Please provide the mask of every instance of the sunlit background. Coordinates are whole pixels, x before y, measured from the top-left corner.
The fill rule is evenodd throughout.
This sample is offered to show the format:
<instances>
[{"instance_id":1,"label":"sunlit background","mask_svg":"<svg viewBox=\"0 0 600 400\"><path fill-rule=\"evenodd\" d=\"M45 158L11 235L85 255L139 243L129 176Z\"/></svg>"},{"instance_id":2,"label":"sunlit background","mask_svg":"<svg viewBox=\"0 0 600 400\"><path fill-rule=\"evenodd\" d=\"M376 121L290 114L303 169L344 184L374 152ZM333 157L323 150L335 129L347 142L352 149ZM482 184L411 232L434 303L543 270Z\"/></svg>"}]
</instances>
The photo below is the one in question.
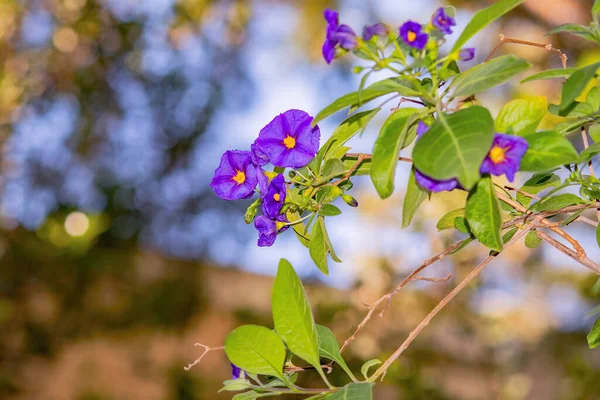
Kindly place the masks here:
<instances>
[{"instance_id":1,"label":"sunlit background","mask_svg":"<svg viewBox=\"0 0 600 400\"><path fill-rule=\"evenodd\" d=\"M431 0L284 1L280 0L3 0L0 4L0 129L2 152L0 180L0 398L61 400L176 399L228 399L232 394L216 393L230 372L223 352L210 353L199 366L186 373L182 368L201 353L195 342L219 347L228 331L242 323L270 324L270 290L278 259L286 256L305 279L318 323L330 326L341 341L353 331L371 303L426 258L460 237L456 234L438 234L434 225L444 213L459 206L464 193L437 195L420 210L412 227L401 231L401 203L409 167L400 165L397 174L397 193L381 202L366 177L354 181L358 210L341 204L344 214L328 223L332 241L344 263L330 265L331 276L323 277L290 231L279 238L272 248L256 248L256 231L241 218L250 201L226 202L217 198L207 186L223 150L248 149L261 128L277 114L291 108L301 108L312 114L339 96L357 87L361 79L351 69L361 63L349 56L328 66L319 55L326 28L322 13L327 6L339 9L342 21L360 31L363 24L384 21L395 28L408 18L425 22L441 3ZM441 313L392 368L374 395L378 399L600 399L600 351L588 350L585 335L600 305L600 285L588 271L544 245L532 251L519 244L495 261L480 278ZM427 276L454 275L448 283L416 283L399 293L383 320L376 317L346 353L353 370L370 358L386 358L420 320L486 253L477 243L428 270ZM569 35L546 38L543 33L563 22L588 23L592 0L530 0L481 34L470 44L477 47L477 58L463 67L481 62L497 42L497 34L552 44L568 53L570 66L600 60L600 51ZM541 81L518 86L516 81L479 97L495 113L509 97L543 95L556 100L561 82ZM560 67L559 59L544 50L507 45L497 54L512 52L533 62L535 70ZM457 30L462 29L474 11L494 1L449 1L457 7ZM574 225L569 231L586 246L592 259L600 259L592 228ZM352 141L353 150L368 152L386 113L382 112L362 137ZM341 112L319 125L326 138L344 116ZM304 386L316 385L317 379L310 372L299 378ZM345 378L334 370L332 381L341 385Z\"/></svg>"}]
</instances>

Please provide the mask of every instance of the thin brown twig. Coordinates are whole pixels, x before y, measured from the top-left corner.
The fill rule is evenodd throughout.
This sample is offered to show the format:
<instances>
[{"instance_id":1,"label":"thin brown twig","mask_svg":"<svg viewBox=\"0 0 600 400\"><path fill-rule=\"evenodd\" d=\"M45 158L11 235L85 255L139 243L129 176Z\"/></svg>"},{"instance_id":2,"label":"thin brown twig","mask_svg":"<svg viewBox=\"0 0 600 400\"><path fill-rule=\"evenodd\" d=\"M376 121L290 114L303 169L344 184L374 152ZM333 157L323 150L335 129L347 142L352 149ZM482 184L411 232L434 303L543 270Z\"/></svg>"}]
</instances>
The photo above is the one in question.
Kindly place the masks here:
<instances>
[{"instance_id":1,"label":"thin brown twig","mask_svg":"<svg viewBox=\"0 0 600 400\"><path fill-rule=\"evenodd\" d=\"M514 191L521 194L526 197L537 200L541 200L541 198L534 194L529 193L517 188L506 185L504 187L505 189Z\"/></svg>"},{"instance_id":2,"label":"thin brown twig","mask_svg":"<svg viewBox=\"0 0 600 400\"><path fill-rule=\"evenodd\" d=\"M558 250L570 257L579 263L587 267L593 271L600 276L600 265L594 262L586 256L582 258L580 255L549 235L542 231L537 230L536 233L538 237L554 247Z\"/></svg>"},{"instance_id":3,"label":"thin brown twig","mask_svg":"<svg viewBox=\"0 0 600 400\"><path fill-rule=\"evenodd\" d=\"M204 350L200 357L198 358L192 363L185 367L183 368L187 371L191 369L193 367L201 362L205 355L212 351L224 350L225 348L224 346L212 347L199 343L195 343L194 346L198 346L203 348Z\"/></svg>"},{"instance_id":4,"label":"thin brown twig","mask_svg":"<svg viewBox=\"0 0 600 400\"><path fill-rule=\"evenodd\" d=\"M380 377L383 379L390 365L397 360L400 356L410 345L419 334L442 309L465 287L474 279L487 264L501 253L494 252L483 261L448 294L437 305L421 322L409 335L405 341L400 346L382 365L369 379L369 381L375 381ZM510 240L505 244L505 248L518 240L526 234L539 223L537 218L524 229L520 231Z\"/></svg>"},{"instance_id":5,"label":"thin brown twig","mask_svg":"<svg viewBox=\"0 0 600 400\"><path fill-rule=\"evenodd\" d=\"M434 277L416 276L411 279L411 281L425 281L437 283L450 281L449 280L451 279L452 275L453 274L449 273L446 276L442 277Z\"/></svg>"},{"instance_id":6,"label":"thin brown twig","mask_svg":"<svg viewBox=\"0 0 600 400\"><path fill-rule=\"evenodd\" d=\"M443 259L447 255L460 248L467 239L463 239L434 256L424 261L423 264L416 269L403 280L392 292L388 293L380 298L372 304L368 305L369 310L352 335L346 339L340 350L341 353L355 340L357 335L362 331L377 309L382 304L387 301L386 305L379 315L381 318L389 306L391 300L404 286L410 282L423 270L434 263Z\"/></svg>"},{"instance_id":7,"label":"thin brown twig","mask_svg":"<svg viewBox=\"0 0 600 400\"><path fill-rule=\"evenodd\" d=\"M350 179L352 175L359 167L361 163L365 160L373 158L371 154L359 153L348 153L344 156L347 158L357 158L356 162L340 179L335 182L326 186L338 186L344 182ZM412 159L404 157L398 157L398 160L411 163Z\"/></svg>"},{"instance_id":8,"label":"thin brown twig","mask_svg":"<svg viewBox=\"0 0 600 400\"><path fill-rule=\"evenodd\" d=\"M546 49L547 51L554 52L560 58L563 69L567 69L567 56L559 49L553 47L552 44L545 44L507 37L501 33L499 36L499 41L489 54L484 61L488 61L498 48L507 43L518 44Z\"/></svg>"}]
</instances>

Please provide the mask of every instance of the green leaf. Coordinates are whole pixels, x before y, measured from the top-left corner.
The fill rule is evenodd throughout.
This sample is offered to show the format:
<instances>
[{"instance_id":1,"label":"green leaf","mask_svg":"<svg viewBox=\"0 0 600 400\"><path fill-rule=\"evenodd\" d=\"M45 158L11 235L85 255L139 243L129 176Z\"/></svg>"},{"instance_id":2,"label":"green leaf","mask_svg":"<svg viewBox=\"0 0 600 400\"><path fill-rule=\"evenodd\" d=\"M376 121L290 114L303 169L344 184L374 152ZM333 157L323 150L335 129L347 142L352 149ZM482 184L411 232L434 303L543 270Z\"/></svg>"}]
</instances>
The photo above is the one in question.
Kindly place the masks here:
<instances>
[{"instance_id":1,"label":"green leaf","mask_svg":"<svg viewBox=\"0 0 600 400\"><path fill-rule=\"evenodd\" d=\"M276 332L283 340L290 351L307 362L315 368L320 369L319 350L319 344L313 316L306 294L301 282L291 264L286 259L281 259L272 292L272 312Z\"/></svg>"},{"instance_id":2,"label":"green leaf","mask_svg":"<svg viewBox=\"0 0 600 400\"><path fill-rule=\"evenodd\" d=\"M411 97L418 97L421 93L406 79L398 77L393 77L376 82L364 89L360 95L360 102L365 103L384 95L392 93L398 93L399 95ZM313 126L325 118L340 110L359 103L359 92L355 91L340 97L317 114L312 123Z\"/></svg>"},{"instance_id":3,"label":"green leaf","mask_svg":"<svg viewBox=\"0 0 600 400\"><path fill-rule=\"evenodd\" d=\"M593 125L588 128L588 132L591 137L596 143L600 142L600 125L596 124L594 125Z\"/></svg>"},{"instance_id":4,"label":"green leaf","mask_svg":"<svg viewBox=\"0 0 600 400\"><path fill-rule=\"evenodd\" d=\"M582 102L573 101L565 110L561 110L558 105L552 104L548 107L549 112L554 115L560 116L566 118L573 118L586 117L595 112L590 104Z\"/></svg>"},{"instance_id":5,"label":"green leaf","mask_svg":"<svg viewBox=\"0 0 600 400\"><path fill-rule=\"evenodd\" d=\"M455 218L453 222L454 228L456 228L459 232L467 234L471 234L470 228L466 218L460 216Z\"/></svg>"},{"instance_id":6,"label":"green leaf","mask_svg":"<svg viewBox=\"0 0 600 400\"><path fill-rule=\"evenodd\" d=\"M409 226L413 218L421 203L427 198L429 193L418 185L415 179L414 172L415 171L411 170L404 199L402 210L402 228Z\"/></svg>"},{"instance_id":7,"label":"green leaf","mask_svg":"<svg viewBox=\"0 0 600 400\"><path fill-rule=\"evenodd\" d=\"M578 158L578 163L585 163L589 161L598 154L600 153L600 141L599 143L595 143L590 146L581 153Z\"/></svg>"},{"instance_id":8,"label":"green leaf","mask_svg":"<svg viewBox=\"0 0 600 400\"><path fill-rule=\"evenodd\" d=\"M239 391L247 389L252 386L252 384L249 380L240 378L239 379L235 379L229 380L224 382L224 386L217 392L228 391Z\"/></svg>"},{"instance_id":9,"label":"green leaf","mask_svg":"<svg viewBox=\"0 0 600 400\"><path fill-rule=\"evenodd\" d=\"M593 111L593 112L597 112L600 108L600 88L596 86L590 89L586 97L586 103L590 105L592 107Z\"/></svg>"},{"instance_id":10,"label":"green leaf","mask_svg":"<svg viewBox=\"0 0 600 400\"><path fill-rule=\"evenodd\" d=\"M442 180L456 177L464 188L469 189L476 183L480 175L479 170L481 163L487 155L492 144L494 133L494 123L488 110L479 106L474 106L449 114L439 113L437 119L429 129L417 142L412 153L415 167L425 174L435 179Z\"/></svg>"},{"instance_id":11,"label":"green leaf","mask_svg":"<svg viewBox=\"0 0 600 400\"><path fill-rule=\"evenodd\" d=\"M321 188L317 194L315 198L319 204L327 204L332 202L345 192L337 186L326 186Z\"/></svg>"},{"instance_id":12,"label":"green leaf","mask_svg":"<svg viewBox=\"0 0 600 400\"><path fill-rule=\"evenodd\" d=\"M563 86L562 95L560 106L560 111L566 110L571 104L582 92L592 78L596 75L596 71L600 68L600 62L599 62L583 67L574 72L566 81Z\"/></svg>"},{"instance_id":13,"label":"green leaf","mask_svg":"<svg viewBox=\"0 0 600 400\"><path fill-rule=\"evenodd\" d=\"M373 117L382 109L380 108L375 108L375 109L354 114L342 122L334 131L331 136L321 147L316 156L317 161L317 165L320 165L325 156L332 151L342 146L368 124Z\"/></svg>"},{"instance_id":14,"label":"green leaf","mask_svg":"<svg viewBox=\"0 0 600 400\"><path fill-rule=\"evenodd\" d=\"M594 20L596 23L600 23L600 0L595 0L591 11L592 12L592 16Z\"/></svg>"},{"instance_id":15,"label":"green leaf","mask_svg":"<svg viewBox=\"0 0 600 400\"><path fill-rule=\"evenodd\" d=\"M504 234L502 237L502 239L503 243L506 243L511 240L518 230L518 228L513 228L504 233Z\"/></svg>"},{"instance_id":16,"label":"green leaf","mask_svg":"<svg viewBox=\"0 0 600 400\"><path fill-rule=\"evenodd\" d=\"M286 353L285 347L279 336L273 331L262 326L252 325L243 325L230 332L225 341L225 351L230 361L242 369L251 373L273 376L283 379L282 371Z\"/></svg>"},{"instance_id":17,"label":"green leaf","mask_svg":"<svg viewBox=\"0 0 600 400\"><path fill-rule=\"evenodd\" d=\"M336 206L331 204L326 204L320 207L319 212L318 212L320 216L336 216L341 214L342 213L340 209Z\"/></svg>"},{"instance_id":18,"label":"green leaf","mask_svg":"<svg viewBox=\"0 0 600 400\"><path fill-rule=\"evenodd\" d=\"M477 12L465 28L455 43L450 53L458 53L468 41L471 38L482 29L514 8L526 0L503 0Z\"/></svg>"},{"instance_id":19,"label":"green leaf","mask_svg":"<svg viewBox=\"0 0 600 400\"><path fill-rule=\"evenodd\" d=\"M345 167L341 159L337 158L330 158L324 163L323 169L322 176L316 184L320 184L325 183L331 180L332 178L343 175L345 172Z\"/></svg>"},{"instance_id":20,"label":"green leaf","mask_svg":"<svg viewBox=\"0 0 600 400\"><path fill-rule=\"evenodd\" d=\"M370 174L371 166L371 158L367 159L364 159L359 166L353 173L352 176L361 176ZM343 160L346 171L352 168L356 164L357 160L356 158L347 158Z\"/></svg>"},{"instance_id":21,"label":"green leaf","mask_svg":"<svg viewBox=\"0 0 600 400\"><path fill-rule=\"evenodd\" d=\"M457 217L464 217L465 213L465 208L460 208L449 212L442 217L438 222L436 226L439 231L450 229L455 229L455 222L454 222Z\"/></svg>"},{"instance_id":22,"label":"green leaf","mask_svg":"<svg viewBox=\"0 0 600 400\"><path fill-rule=\"evenodd\" d=\"M596 228L596 238L599 249L600 247L600 223Z\"/></svg>"},{"instance_id":23,"label":"green leaf","mask_svg":"<svg viewBox=\"0 0 600 400\"><path fill-rule=\"evenodd\" d=\"M463 96L467 97L486 90L501 84L505 82L517 74L527 69L531 66L528 62L513 55L505 55L477 65L462 73L455 78L452 84L454 91L451 97Z\"/></svg>"},{"instance_id":24,"label":"green leaf","mask_svg":"<svg viewBox=\"0 0 600 400\"><path fill-rule=\"evenodd\" d=\"M532 75L522 80L521 83L524 83L533 81L538 80L569 77L569 76L578 69L574 68L568 68L564 69L556 69L546 70Z\"/></svg>"},{"instance_id":25,"label":"green leaf","mask_svg":"<svg viewBox=\"0 0 600 400\"><path fill-rule=\"evenodd\" d=\"M341 261L336 254L333 247L326 229L325 220L323 216L319 216L317 219L317 224L321 225L321 230L323 235L323 239L327 250L331 256L334 261L339 263Z\"/></svg>"},{"instance_id":26,"label":"green leaf","mask_svg":"<svg viewBox=\"0 0 600 400\"><path fill-rule=\"evenodd\" d=\"M363 383L352 383L347 385L343 387L339 390L325 397L324 399L331 400L373 400L372 391L373 383L361 382Z\"/></svg>"},{"instance_id":27,"label":"green leaf","mask_svg":"<svg viewBox=\"0 0 600 400\"><path fill-rule=\"evenodd\" d=\"M255 400L260 398L269 397L280 395L281 395L281 392L273 392L261 393L254 391L247 391L249 392L240 393L235 395L232 399L233 400Z\"/></svg>"},{"instance_id":28,"label":"green leaf","mask_svg":"<svg viewBox=\"0 0 600 400\"><path fill-rule=\"evenodd\" d=\"M530 194L535 195L545 189L549 187L555 187L560 186L561 182L560 178L556 175L551 173L539 173L541 174L536 174L526 182L521 188L522 191ZM524 195L520 193L517 193L517 199L523 206L528 207L531 203L533 199Z\"/></svg>"},{"instance_id":29,"label":"green leaf","mask_svg":"<svg viewBox=\"0 0 600 400\"><path fill-rule=\"evenodd\" d=\"M336 362L344 370L353 381L357 380L347 365L340 353L340 349L336 337L330 329L324 326L316 325L317 332L319 340L319 353L321 357Z\"/></svg>"},{"instance_id":30,"label":"green leaf","mask_svg":"<svg viewBox=\"0 0 600 400\"><path fill-rule=\"evenodd\" d=\"M253 222L257 213L257 212L261 205L261 200L259 196L249 207L248 207L244 216L244 221L247 225Z\"/></svg>"},{"instance_id":31,"label":"green leaf","mask_svg":"<svg viewBox=\"0 0 600 400\"><path fill-rule=\"evenodd\" d=\"M588 27L573 23L568 23L559 26L546 33L545 37L546 36L559 33L569 33L585 38L589 40L594 40L592 35Z\"/></svg>"},{"instance_id":32,"label":"green leaf","mask_svg":"<svg viewBox=\"0 0 600 400\"><path fill-rule=\"evenodd\" d=\"M369 378L368 374L368 370L372 367L383 363L378 359L373 359L364 363L362 367L361 368L361 372L363 376L367 379Z\"/></svg>"},{"instance_id":33,"label":"green leaf","mask_svg":"<svg viewBox=\"0 0 600 400\"><path fill-rule=\"evenodd\" d=\"M537 212L544 211L555 211L573 205L583 204L586 202L579 197L573 194L569 193L565 193L550 197L547 197L536 203L531 207L532 210Z\"/></svg>"},{"instance_id":34,"label":"green leaf","mask_svg":"<svg viewBox=\"0 0 600 400\"><path fill-rule=\"evenodd\" d=\"M532 249L538 247L542 240L543 239L540 239L535 230L528 232L525 238L525 246Z\"/></svg>"},{"instance_id":35,"label":"green leaf","mask_svg":"<svg viewBox=\"0 0 600 400\"><path fill-rule=\"evenodd\" d=\"M577 159L577 153L575 149L568 139L557 133L552 131L534 133L524 137L529 142L529 147L521 161L520 171L542 171L573 162Z\"/></svg>"},{"instance_id":36,"label":"green leaf","mask_svg":"<svg viewBox=\"0 0 600 400\"><path fill-rule=\"evenodd\" d=\"M600 317L595 323L590 332L587 336L588 344L591 349L595 348L599 346L600 346Z\"/></svg>"},{"instance_id":37,"label":"green leaf","mask_svg":"<svg viewBox=\"0 0 600 400\"><path fill-rule=\"evenodd\" d=\"M476 238L483 244L493 250L497 251L501 251L503 246L500 233L502 222L499 203L494 188L492 180L490 176L484 176L471 191L467 199L465 215L471 231Z\"/></svg>"},{"instance_id":38,"label":"green leaf","mask_svg":"<svg viewBox=\"0 0 600 400\"><path fill-rule=\"evenodd\" d=\"M325 242L324 236L321 224L315 223L312 228L311 233L311 237L309 247L309 253L312 259L320 270L326 275L328 275L327 250L327 246Z\"/></svg>"},{"instance_id":39,"label":"green leaf","mask_svg":"<svg viewBox=\"0 0 600 400\"><path fill-rule=\"evenodd\" d=\"M310 236L307 232L307 226L303 223L297 223L292 225L292 229L293 229L300 243L309 249L310 243ZM290 221L297 221L301 219L300 213L288 211L286 213L286 218Z\"/></svg>"},{"instance_id":40,"label":"green leaf","mask_svg":"<svg viewBox=\"0 0 600 400\"><path fill-rule=\"evenodd\" d=\"M393 193L394 187L394 177L400 151L405 143L408 131L411 124L414 120L417 109L411 108L401 108L396 111L386 120L381 129L378 137L374 145L370 172L372 181L380 197L384 199L388 197Z\"/></svg>"},{"instance_id":41,"label":"green leaf","mask_svg":"<svg viewBox=\"0 0 600 400\"><path fill-rule=\"evenodd\" d=\"M515 135L521 135L534 132L539 124L545 116L547 106L545 97L538 97L525 100L522 99L514 100L506 104L500 111L495 121L495 127L497 132L508 132L510 128Z\"/></svg>"}]
</instances>

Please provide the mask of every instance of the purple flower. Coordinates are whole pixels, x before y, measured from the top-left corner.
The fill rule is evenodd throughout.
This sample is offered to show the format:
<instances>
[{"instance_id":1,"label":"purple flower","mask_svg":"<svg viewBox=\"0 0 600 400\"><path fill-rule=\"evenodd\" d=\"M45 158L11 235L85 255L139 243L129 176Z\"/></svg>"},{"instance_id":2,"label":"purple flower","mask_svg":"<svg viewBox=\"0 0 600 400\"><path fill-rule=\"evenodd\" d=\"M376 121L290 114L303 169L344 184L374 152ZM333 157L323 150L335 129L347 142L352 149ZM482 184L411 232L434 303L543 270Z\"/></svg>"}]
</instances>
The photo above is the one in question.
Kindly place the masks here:
<instances>
[{"instance_id":1,"label":"purple flower","mask_svg":"<svg viewBox=\"0 0 600 400\"><path fill-rule=\"evenodd\" d=\"M335 56L335 48L338 46L346 50L353 50L357 45L357 40L356 35L350 27L344 24L339 24L339 17L337 11L326 9L324 13L325 20L328 22L326 37L322 49L322 53L324 58L329 65Z\"/></svg>"},{"instance_id":2,"label":"purple flower","mask_svg":"<svg viewBox=\"0 0 600 400\"><path fill-rule=\"evenodd\" d=\"M249 151L229 150L222 155L219 167L215 171L214 176L210 184L211 187L220 198L227 200L233 200L249 198L253 195L257 182L257 177L256 168L251 159L251 154Z\"/></svg>"},{"instance_id":3,"label":"purple flower","mask_svg":"<svg viewBox=\"0 0 600 400\"><path fill-rule=\"evenodd\" d=\"M240 368L235 365L236 364L230 363L231 364L232 374L232 379L236 379L243 378L244 376L244 371Z\"/></svg>"},{"instance_id":4,"label":"purple flower","mask_svg":"<svg viewBox=\"0 0 600 400\"><path fill-rule=\"evenodd\" d=\"M263 166L267 164L269 160L267 156L262 150L259 146L254 143L254 144L251 145L251 150L252 162L257 165L259 166Z\"/></svg>"},{"instance_id":5,"label":"purple flower","mask_svg":"<svg viewBox=\"0 0 600 400\"><path fill-rule=\"evenodd\" d=\"M274 178L272 180L263 198L264 199L262 207L263 212L268 218L275 219L279 215L282 208L284 204L286 196L286 189L284 177L281 173Z\"/></svg>"},{"instance_id":6,"label":"purple flower","mask_svg":"<svg viewBox=\"0 0 600 400\"><path fill-rule=\"evenodd\" d=\"M524 139L520 137L496 133L494 139L492 146L487 156L482 163L480 170L481 173L487 173L498 176L505 174L508 180L512 182L516 173L519 169L521 160L528 148L528 142Z\"/></svg>"},{"instance_id":7,"label":"purple flower","mask_svg":"<svg viewBox=\"0 0 600 400\"><path fill-rule=\"evenodd\" d=\"M256 167L256 171L259 190L260 194L263 199L268 190L269 184L269 179L265 172L262 168L258 167Z\"/></svg>"},{"instance_id":8,"label":"purple flower","mask_svg":"<svg viewBox=\"0 0 600 400\"><path fill-rule=\"evenodd\" d=\"M417 125L416 133L417 137L421 137L429 128L422 120L420 120Z\"/></svg>"},{"instance_id":9,"label":"purple flower","mask_svg":"<svg viewBox=\"0 0 600 400\"><path fill-rule=\"evenodd\" d=\"M451 17L446 14L444 7L439 7L432 17L432 22L433 26L437 28L441 32L444 34L451 34L452 32L451 27L456 25L455 19Z\"/></svg>"},{"instance_id":10,"label":"purple flower","mask_svg":"<svg viewBox=\"0 0 600 400\"><path fill-rule=\"evenodd\" d=\"M384 37L388 34L389 30L388 26L382 23L376 23L376 24L364 26L363 30L362 37L365 41L369 41L373 36L379 36Z\"/></svg>"},{"instance_id":11,"label":"purple flower","mask_svg":"<svg viewBox=\"0 0 600 400\"><path fill-rule=\"evenodd\" d=\"M453 178L445 180L437 180L430 177L422 173L417 169L415 167L414 172L416 181L420 186L429 191L434 192L450 191L458 187L458 182L456 178Z\"/></svg>"},{"instance_id":12,"label":"purple flower","mask_svg":"<svg viewBox=\"0 0 600 400\"><path fill-rule=\"evenodd\" d=\"M255 143L268 158L272 164L278 167L283 167L300 168L306 166L315 156L319 146L320 131L318 126L311 127L311 123L313 119L309 114L301 110L291 109L276 117L260 131L259 135Z\"/></svg>"},{"instance_id":13,"label":"purple flower","mask_svg":"<svg viewBox=\"0 0 600 400\"><path fill-rule=\"evenodd\" d=\"M458 60L461 61L468 61L472 60L475 56L475 48L464 48L459 51L458 56Z\"/></svg>"},{"instance_id":14,"label":"purple flower","mask_svg":"<svg viewBox=\"0 0 600 400\"><path fill-rule=\"evenodd\" d=\"M266 216L262 215L255 219L254 224L258 232L258 247L267 247L272 246L276 239L278 234L288 229L289 225L284 225L287 221L285 215L278 215L276 219L271 219Z\"/></svg>"},{"instance_id":15,"label":"purple flower","mask_svg":"<svg viewBox=\"0 0 600 400\"><path fill-rule=\"evenodd\" d=\"M458 187L459 187L457 179L453 178L445 180L437 180L430 177L424 174L415 168L414 171L415 179L420 186L432 192L450 191ZM416 133L418 138L425 134L429 128L421 119L418 123Z\"/></svg>"},{"instance_id":16,"label":"purple flower","mask_svg":"<svg viewBox=\"0 0 600 400\"><path fill-rule=\"evenodd\" d=\"M425 47L428 39L428 34L423 32L422 31L422 27L419 23L409 20L403 24L400 28L399 32L402 40L410 46L416 49L421 50Z\"/></svg>"}]
</instances>

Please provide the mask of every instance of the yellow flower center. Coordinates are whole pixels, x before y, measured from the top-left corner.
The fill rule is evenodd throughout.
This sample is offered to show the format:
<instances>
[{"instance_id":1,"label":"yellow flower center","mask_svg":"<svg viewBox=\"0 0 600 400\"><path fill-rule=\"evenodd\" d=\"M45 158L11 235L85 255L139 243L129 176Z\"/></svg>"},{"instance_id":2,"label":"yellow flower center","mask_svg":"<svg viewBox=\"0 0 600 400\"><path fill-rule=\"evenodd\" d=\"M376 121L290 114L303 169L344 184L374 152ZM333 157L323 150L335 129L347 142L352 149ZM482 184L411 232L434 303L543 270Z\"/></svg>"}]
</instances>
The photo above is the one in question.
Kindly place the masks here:
<instances>
[{"instance_id":1,"label":"yellow flower center","mask_svg":"<svg viewBox=\"0 0 600 400\"><path fill-rule=\"evenodd\" d=\"M281 198L279 193L276 193L273 195L273 199L278 202L279 202Z\"/></svg>"},{"instance_id":2,"label":"yellow flower center","mask_svg":"<svg viewBox=\"0 0 600 400\"><path fill-rule=\"evenodd\" d=\"M498 164L504 162L506 158L506 149L502 148L498 146L494 146L490 151L489 156L491 160L494 164Z\"/></svg>"},{"instance_id":3,"label":"yellow flower center","mask_svg":"<svg viewBox=\"0 0 600 400\"><path fill-rule=\"evenodd\" d=\"M407 35L408 42L412 42L416 39L417 35L415 32L409 31Z\"/></svg>"},{"instance_id":4,"label":"yellow flower center","mask_svg":"<svg viewBox=\"0 0 600 400\"><path fill-rule=\"evenodd\" d=\"M236 170L236 174L231 178L239 185L240 185L245 182L246 178L246 176L244 172L240 170Z\"/></svg>"},{"instance_id":5,"label":"yellow flower center","mask_svg":"<svg viewBox=\"0 0 600 400\"><path fill-rule=\"evenodd\" d=\"M284 145L289 149L291 149L295 148L296 144L296 142L295 138L290 136L291 135L287 135L283 141Z\"/></svg>"}]
</instances>

